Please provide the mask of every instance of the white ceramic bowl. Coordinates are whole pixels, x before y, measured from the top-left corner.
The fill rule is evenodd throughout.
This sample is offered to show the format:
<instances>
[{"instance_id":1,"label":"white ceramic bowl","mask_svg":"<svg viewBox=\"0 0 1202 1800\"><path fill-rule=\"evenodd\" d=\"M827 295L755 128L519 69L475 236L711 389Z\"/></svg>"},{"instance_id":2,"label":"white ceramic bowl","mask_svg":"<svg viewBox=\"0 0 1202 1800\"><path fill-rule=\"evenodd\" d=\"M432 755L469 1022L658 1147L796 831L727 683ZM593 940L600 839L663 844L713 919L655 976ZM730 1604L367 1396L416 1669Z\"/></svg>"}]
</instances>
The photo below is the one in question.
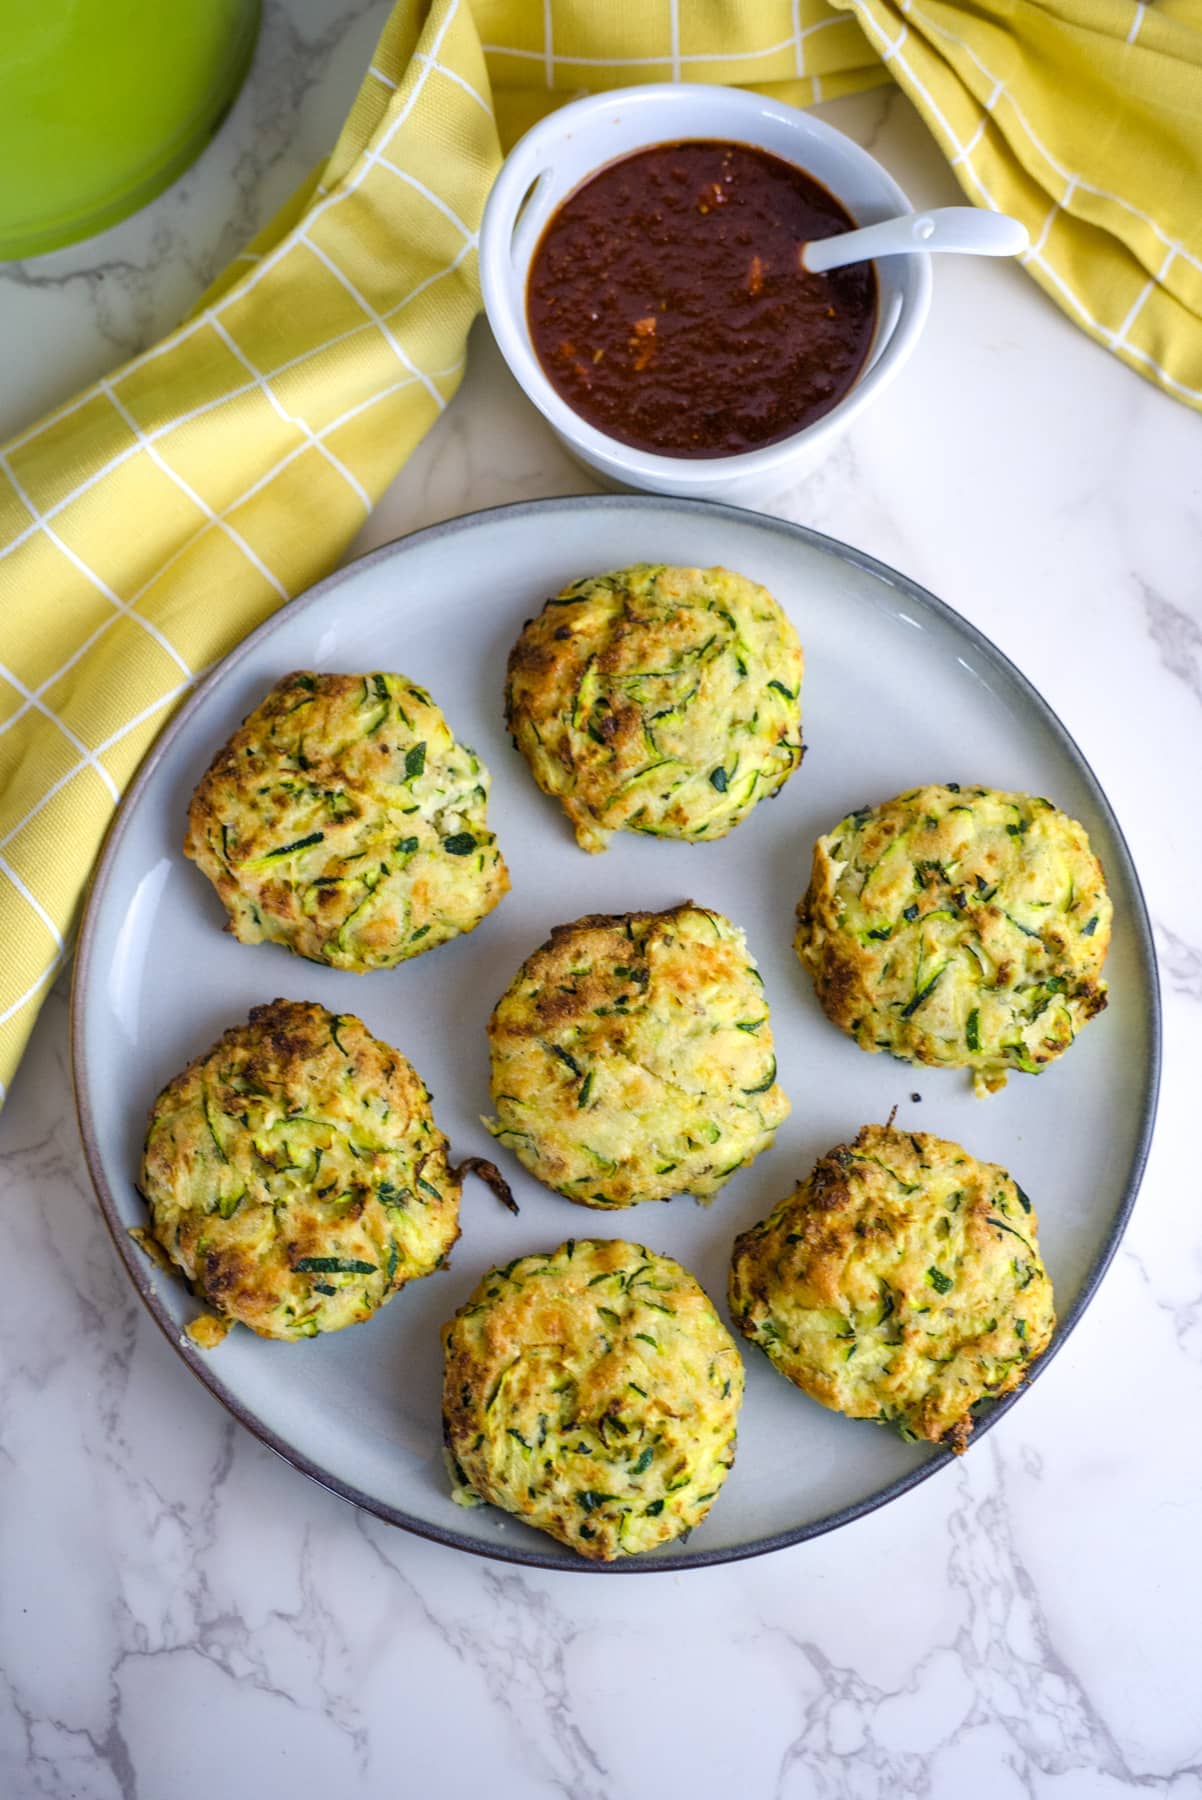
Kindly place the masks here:
<instances>
[{"instance_id":1,"label":"white ceramic bowl","mask_svg":"<svg viewBox=\"0 0 1202 1800\"><path fill-rule=\"evenodd\" d=\"M652 144L692 139L730 140L758 146L804 169L836 196L859 225L873 224L911 208L905 193L878 162L845 135L801 110L740 90L694 84L652 84L593 95L563 107L533 128L510 152L489 197L480 233L480 267L484 301L491 328L513 375L571 453L607 485L698 497L743 499L790 480L823 457L832 441L897 373L917 342L930 304L930 256L919 254L887 258L876 265L879 295L877 330L863 371L842 401L822 418L786 439L740 455L698 459L648 453L619 442L586 422L561 398L543 372L529 335L525 303L528 268L544 227L560 202L600 167Z\"/></svg>"}]
</instances>

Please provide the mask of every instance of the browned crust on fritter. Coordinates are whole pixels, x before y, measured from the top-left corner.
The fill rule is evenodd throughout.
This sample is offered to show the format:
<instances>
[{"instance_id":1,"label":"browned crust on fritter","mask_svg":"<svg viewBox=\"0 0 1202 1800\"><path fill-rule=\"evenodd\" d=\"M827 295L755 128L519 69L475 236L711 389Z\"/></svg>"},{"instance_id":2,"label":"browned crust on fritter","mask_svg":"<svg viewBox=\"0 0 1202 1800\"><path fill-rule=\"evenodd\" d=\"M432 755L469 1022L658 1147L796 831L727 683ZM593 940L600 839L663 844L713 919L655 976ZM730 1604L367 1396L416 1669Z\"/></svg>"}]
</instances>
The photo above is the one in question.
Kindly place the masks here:
<instances>
[{"instance_id":1,"label":"browned crust on fritter","mask_svg":"<svg viewBox=\"0 0 1202 1800\"><path fill-rule=\"evenodd\" d=\"M981 1398L998 1399L1020 1385L1051 1337L1051 1291L1036 1248L1029 1260L1031 1288L1005 1294L990 1287L991 1280L1010 1283L1017 1243L1037 1246L1038 1219L1005 1170L973 1159L961 1147L931 1135L866 1125L851 1144L835 1146L769 1217L738 1236L733 1247L730 1292L734 1322L796 1385L828 1407L856 1418L891 1419L913 1435L963 1451L973 1428L971 1408ZM915 1232L916 1208L940 1190L921 1191L926 1169L938 1170L953 1211L941 1214L942 1198ZM932 1312L954 1301L958 1308L943 1336L931 1334ZM1013 1314L1030 1313L1017 1332ZM949 1391L943 1377L949 1368L955 1381Z\"/></svg>"}]
</instances>

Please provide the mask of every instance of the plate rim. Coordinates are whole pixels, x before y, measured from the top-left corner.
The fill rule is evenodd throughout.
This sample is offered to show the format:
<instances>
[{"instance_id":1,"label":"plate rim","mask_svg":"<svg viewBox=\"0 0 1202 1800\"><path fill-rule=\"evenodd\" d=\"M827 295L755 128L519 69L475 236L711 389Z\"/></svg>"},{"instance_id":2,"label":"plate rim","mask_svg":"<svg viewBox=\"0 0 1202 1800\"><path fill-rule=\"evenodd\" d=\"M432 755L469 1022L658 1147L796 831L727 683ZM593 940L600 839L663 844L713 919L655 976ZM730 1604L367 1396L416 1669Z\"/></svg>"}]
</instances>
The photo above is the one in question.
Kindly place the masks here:
<instances>
[{"instance_id":1,"label":"plate rim","mask_svg":"<svg viewBox=\"0 0 1202 1800\"><path fill-rule=\"evenodd\" d=\"M366 1494L286 1441L229 1389L203 1351L178 1329L154 1289L150 1265L129 1237L106 1177L96 1132L84 1047L87 994L100 905L116 855L136 808L174 742L208 698L209 691L280 626L367 569L391 560L412 544L463 534L490 520L585 510L664 509L712 515L801 543L860 569L923 607L999 665L1075 765L1112 832L1132 894L1137 949L1147 978L1151 1034L1134 1156L1119 1206L1070 1309L1022 1385L994 1403L974 1428L972 1444L977 1444L1029 1389L1071 1336L1093 1300L1125 1234L1146 1168L1157 1114L1163 1054L1162 1003L1154 937L1142 884L1124 833L1104 789L1072 734L1036 686L983 631L920 583L874 556L810 526L723 502L681 496L607 493L557 496L516 501L463 513L405 533L351 559L274 611L211 668L150 746L111 820L84 897L70 992L69 1043L73 1099L89 1177L102 1215L130 1283L172 1348L194 1376L240 1425L299 1472L355 1507L414 1535L489 1560L562 1572L600 1574L663 1574L748 1560L824 1536L895 1501L958 1459L951 1450L935 1450L922 1464L868 1496L801 1525L735 1546L625 1558L606 1563L580 1558L567 1562L535 1546L490 1545Z\"/></svg>"}]
</instances>

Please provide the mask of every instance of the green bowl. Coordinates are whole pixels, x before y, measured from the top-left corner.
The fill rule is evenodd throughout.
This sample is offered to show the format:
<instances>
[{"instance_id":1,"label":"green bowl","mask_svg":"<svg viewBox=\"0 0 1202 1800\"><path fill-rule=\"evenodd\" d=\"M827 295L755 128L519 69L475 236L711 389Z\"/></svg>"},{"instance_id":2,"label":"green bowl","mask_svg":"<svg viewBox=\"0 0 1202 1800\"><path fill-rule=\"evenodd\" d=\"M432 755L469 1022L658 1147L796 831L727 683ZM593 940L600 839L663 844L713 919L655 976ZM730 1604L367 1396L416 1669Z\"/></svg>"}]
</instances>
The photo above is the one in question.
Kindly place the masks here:
<instances>
[{"instance_id":1,"label":"green bowl","mask_svg":"<svg viewBox=\"0 0 1202 1800\"><path fill-rule=\"evenodd\" d=\"M0 0L0 260L34 256L91 235L127 217L167 187L197 156L229 110L249 67L259 28L261 0L43 0Z\"/></svg>"}]
</instances>

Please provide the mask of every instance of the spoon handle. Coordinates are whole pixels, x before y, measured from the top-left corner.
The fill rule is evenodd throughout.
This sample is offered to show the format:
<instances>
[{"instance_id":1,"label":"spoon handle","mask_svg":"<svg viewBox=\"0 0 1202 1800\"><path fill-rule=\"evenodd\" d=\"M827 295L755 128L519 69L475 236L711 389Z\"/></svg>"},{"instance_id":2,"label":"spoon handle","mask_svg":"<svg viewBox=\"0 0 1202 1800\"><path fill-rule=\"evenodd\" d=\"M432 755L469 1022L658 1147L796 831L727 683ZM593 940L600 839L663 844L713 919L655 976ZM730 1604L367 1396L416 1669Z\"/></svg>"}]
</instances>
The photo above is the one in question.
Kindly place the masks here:
<instances>
[{"instance_id":1,"label":"spoon handle","mask_svg":"<svg viewBox=\"0 0 1202 1800\"><path fill-rule=\"evenodd\" d=\"M807 243L801 253L802 267L812 272L824 272L854 263L894 254L945 252L997 256L1019 255L1030 242L1026 227L1009 216L972 207L949 207L911 214Z\"/></svg>"}]
</instances>

